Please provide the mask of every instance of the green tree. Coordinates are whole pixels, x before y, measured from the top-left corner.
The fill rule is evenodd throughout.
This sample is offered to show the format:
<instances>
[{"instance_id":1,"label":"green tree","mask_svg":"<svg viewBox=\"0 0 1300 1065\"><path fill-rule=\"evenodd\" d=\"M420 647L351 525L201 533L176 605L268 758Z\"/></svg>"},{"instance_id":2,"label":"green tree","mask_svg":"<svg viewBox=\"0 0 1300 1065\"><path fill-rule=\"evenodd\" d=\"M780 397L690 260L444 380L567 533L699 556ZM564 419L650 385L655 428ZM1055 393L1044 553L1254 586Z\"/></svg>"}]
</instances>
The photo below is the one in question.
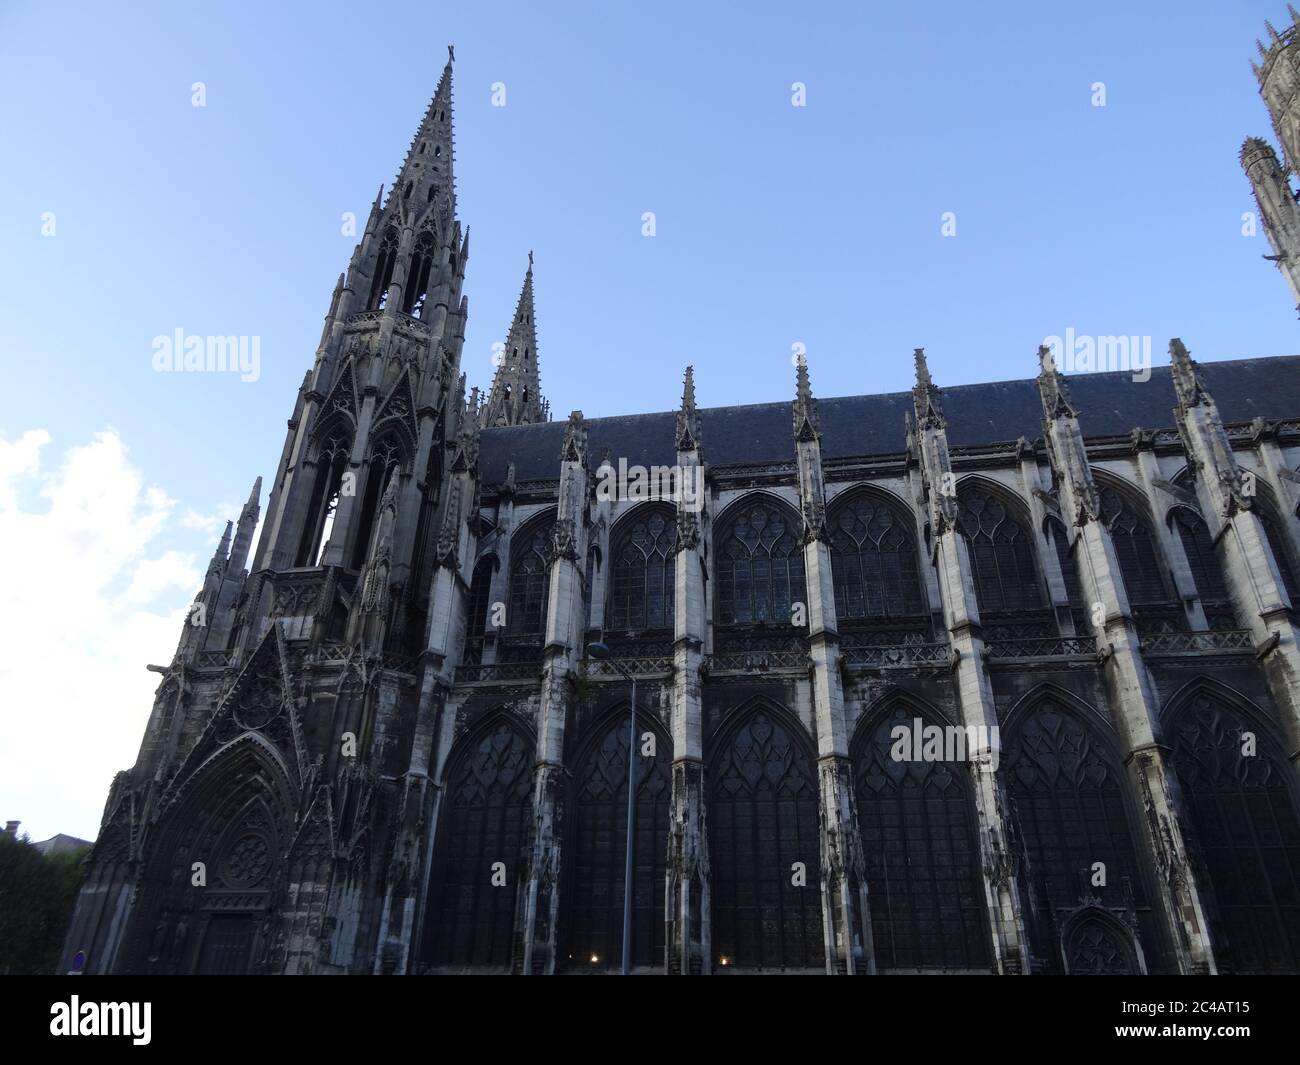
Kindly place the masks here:
<instances>
[{"instance_id":1,"label":"green tree","mask_svg":"<svg viewBox=\"0 0 1300 1065\"><path fill-rule=\"evenodd\" d=\"M88 848L47 857L41 854L25 834L20 840L4 833L0 838L0 974L49 974L54 972L83 874L82 863Z\"/></svg>"}]
</instances>

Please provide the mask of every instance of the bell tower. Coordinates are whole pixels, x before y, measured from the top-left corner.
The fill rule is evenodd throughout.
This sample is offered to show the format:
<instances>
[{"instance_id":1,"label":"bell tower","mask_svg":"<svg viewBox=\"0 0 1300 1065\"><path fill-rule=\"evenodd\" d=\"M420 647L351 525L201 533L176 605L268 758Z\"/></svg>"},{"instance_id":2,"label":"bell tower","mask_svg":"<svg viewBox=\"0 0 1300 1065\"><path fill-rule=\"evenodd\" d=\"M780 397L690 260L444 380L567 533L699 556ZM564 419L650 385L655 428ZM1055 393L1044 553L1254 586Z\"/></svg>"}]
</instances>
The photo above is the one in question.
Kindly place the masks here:
<instances>
[{"instance_id":1,"label":"bell tower","mask_svg":"<svg viewBox=\"0 0 1300 1065\"><path fill-rule=\"evenodd\" d=\"M446 447L455 437L463 404L459 368L468 305L462 291L469 246L456 215L452 131L452 60L451 55L387 198L381 188L347 269L336 284L313 365L300 390L268 505L266 529L253 564L254 575L306 569L328 569L354 614L359 609L386 612L379 631L369 623L367 645L394 648L403 641L407 621L428 609L418 588L427 587L439 522ZM362 572L373 573L376 551L383 551L389 589L383 594L350 597L351 586ZM264 630L275 607L262 595L246 633L253 640ZM337 604L318 604L329 615ZM345 630L360 632L357 618Z\"/></svg>"},{"instance_id":2,"label":"bell tower","mask_svg":"<svg viewBox=\"0 0 1300 1065\"><path fill-rule=\"evenodd\" d=\"M452 122L452 54L387 196L381 187L350 260L334 287L314 360L298 391L267 498L259 477L242 512L221 537L170 664L149 667L162 676L135 766L116 775L67 941L69 951L86 950L88 972L183 973L311 973L395 968L393 942L411 931L375 920L373 884L387 870L385 914L400 913L420 876L408 853L424 838L429 764L420 740L439 713L459 649L465 565L473 565L477 507L477 446L481 415L476 395L467 404L460 364L468 308L463 289L469 239L456 217ZM379 810L398 811L406 832L378 822ZM204 869L202 884L183 870ZM266 518L254 551L254 528Z\"/></svg>"}]
</instances>

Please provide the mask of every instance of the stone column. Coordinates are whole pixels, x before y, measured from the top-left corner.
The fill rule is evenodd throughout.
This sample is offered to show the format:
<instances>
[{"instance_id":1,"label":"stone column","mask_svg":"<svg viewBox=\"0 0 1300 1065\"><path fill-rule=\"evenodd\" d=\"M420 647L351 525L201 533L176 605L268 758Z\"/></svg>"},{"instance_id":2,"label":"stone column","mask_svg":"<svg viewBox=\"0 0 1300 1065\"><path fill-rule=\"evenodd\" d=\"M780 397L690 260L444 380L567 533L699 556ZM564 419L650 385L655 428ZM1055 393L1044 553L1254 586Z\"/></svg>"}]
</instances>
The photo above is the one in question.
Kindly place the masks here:
<instances>
[{"instance_id":1,"label":"stone column","mask_svg":"<svg viewBox=\"0 0 1300 1065\"><path fill-rule=\"evenodd\" d=\"M588 491L586 457L586 428L580 410L570 414L562 450L558 510L553 532L545 647L543 653L536 762L531 858L523 904L523 973L554 973L556 960L556 937L560 897L561 848L567 773L563 763L564 737L572 701L574 668L582 654L585 607L584 575L579 562L586 557Z\"/></svg>"},{"instance_id":2,"label":"stone column","mask_svg":"<svg viewBox=\"0 0 1300 1065\"><path fill-rule=\"evenodd\" d=\"M677 505L677 539L675 559L674 644L674 670L672 700L673 767L665 893L666 971L673 975L711 972L710 879L703 746L702 670L706 621L704 564L711 510L700 444L699 421L695 403L692 368L686 370L682 407L677 416L676 441L681 490Z\"/></svg>"},{"instance_id":3,"label":"stone column","mask_svg":"<svg viewBox=\"0 0 1300 1065\"><path fill-rule=\"evenodd\" d=\"M970 744L971 776L975 796L982 874L995 970L1006 975L1028 972L1028 954L1017 873L1007 825L1007 808L997 774L998 721L991 687L984 663L984 645L967 547L957 528L956 482L951 467L939 392L931 381L922 348L915 351L917 383L913 390L916 419L912 443L920 466L928 504L932 539L932 562L936 570L952 648L957 699L967 732L987 739Z\"/></svg>"},{"instance_id":4,"label":"stone column","mask_svg":"<svg viewBox=\"0 0 1300 1065\"><path fill-rule=\"evenodd\" d=\"M821 460L819 418L811 392L805 359L797 367L797 390L793 408L793 429L798 467L807 600L806 607L811 665L813 716L817 735L820 825L820 885L827 974L874 972L874 955L871 944L867 883L855 802L842 683L830 548L825 522L825 491Z\"/></svg>"},{"instance_id":5,"label":"stone column","mask_svg":"<svg viewBox=\"0 0 1300 1065\"><path fill-rule=\"evenodd\" d=\"M1046 347L1039 348L1040 373L1038 378L1044 413L1044 429L1062 503L1076 530L1081 584L1096 632L1107 696L1128 754L1128 771L1143 808L1148 852L1155 858L1156 903L1172 943L1176 962L1181 973L1213 973L1215 968L1207 920L1197 880L1189 858L1181 812L1182 803L1176 775L1169 771L1159 729L1159 704L1140 647L1112 538L1100 517L1101 509L1076 411L1071 406L1064 382Z\"/></svg>"}]
</instances>

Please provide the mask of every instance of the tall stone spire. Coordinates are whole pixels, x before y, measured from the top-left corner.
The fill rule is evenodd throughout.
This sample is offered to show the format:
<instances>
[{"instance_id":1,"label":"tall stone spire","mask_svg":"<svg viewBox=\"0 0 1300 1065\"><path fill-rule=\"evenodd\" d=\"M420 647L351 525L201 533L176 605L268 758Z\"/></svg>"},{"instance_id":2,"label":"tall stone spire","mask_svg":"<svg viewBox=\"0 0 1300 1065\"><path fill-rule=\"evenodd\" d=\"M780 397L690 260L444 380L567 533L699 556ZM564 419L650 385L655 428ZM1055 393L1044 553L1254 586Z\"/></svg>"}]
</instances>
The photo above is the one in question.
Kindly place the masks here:
<instances>
[{"instance_id":1,"label":"tall stone spire","mask_svg":"<svg viewBox=\"0 0 1300 1065\"><path fill-rule=\"evenodd\" d=\"M391 189L389 202L398 197L405 206L422 209L429 203L438 203L447 219L455 216L455 196L453 162L452 70L455 50L449 45L448 57L438 84Z\"/></svg>"},{"instance_id":2,"label":"tall stone spire","mask_svg":"<svg viewBox=\"0 0 1300 1065\"><path fill-rule=\"evenodd\" d=\"M533 276L533 256L530 250L528 267L513 319L500 355L489 396L483 407L482 424L486 426L529 424L548 420L549 405L541 394L534 309Z\"/></svg>"}]
</instances>

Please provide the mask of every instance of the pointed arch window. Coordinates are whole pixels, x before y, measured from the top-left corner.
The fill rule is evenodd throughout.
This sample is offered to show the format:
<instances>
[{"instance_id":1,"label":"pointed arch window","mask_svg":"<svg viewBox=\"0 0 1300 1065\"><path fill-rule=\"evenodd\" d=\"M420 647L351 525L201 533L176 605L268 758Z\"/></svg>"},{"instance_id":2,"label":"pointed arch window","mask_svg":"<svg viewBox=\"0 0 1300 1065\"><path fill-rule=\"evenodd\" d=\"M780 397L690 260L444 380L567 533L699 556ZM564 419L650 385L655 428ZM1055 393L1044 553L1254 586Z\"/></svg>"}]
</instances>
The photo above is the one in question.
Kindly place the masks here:
<instances>
[{"instance_id":1,"label":"pointed arch window","mask_svg":"<svg viewBox=\"0 0 1300 1065\"><path fill-rule=\"evenodd\" d=\"M455 755L449 777L437 839L425 937L425 958L433 964L503 968L512 963L515 907L532 805L533 773L532 745L507 722L502 721ZM493 862L503 862L507 883L498 887L493 884Z\"/></svg>"},{"instance_id":2,"label":"pointed arch window","mask_svg":"<svg viewBox=\"0 0 1300 1065\"><path fill-rule=\"evenodd\" d=\"M714 756L710 774L709 840L711 860L713 948L716 956L728 958L728 965L769 969L816 967L824 965L821 911L817 881L819 866L818 787L811 753L774 715L759 709L727 737ZM792 886L792 863L803 862L808 880L805 887Z\"/></svg>"},{"instance_id":3,"label":"pointed arch window","mask_svg":"<svg viewBox=\"0 0 1300 1065\"><path fill-rule=\"evenodd\" d=\"M674 618L676 525L673 513L665 509L656 509L637 520L620 535L613 553L611 630L638 631L672 627Z\"/></svg>"},{"instance_id":4,"label":"pointed arch window","mask_svg":"<svg viewBox=\"0 0 1300 1065\"><path fill-rule=\"evenodd\" d=\"M1168 602L1170 598L1162 575L1163 569L1148 523L1123 492L1109 485L1099 485L1101 520L1111 533L1128 598L1132 604L1158 604Z\"/></svg>"},{"instance_id":5,"label":"pointed arch window","mask_svg":"<svg viewBox=\"0 0 1300 1065\"><path fill-rule=\"evenodd\" d=\"M487 623L492 577L496 568L496 556L489 555L479 560L474 568L470 589L466 642L466 663L481 663L483 645Z\"/></svg>"},{"instance_id":6,"label":"pointed arch window","mask_svg":"<svg viewBox=\"0 0 1300 1065\"><path fill-rule=\"evenodd\" d=\"M1173 718L1171 758L1190 809L1190 815L1217 907L1210 920L1221 972L1272 973L1300 971L1300 825L1292 773L1273 738L1216 694L1207 691L1196 694ZM1243 756L1248 733L1254 740L1254 755Z\"/></svg>"},{"instance_id":7,"label":"pointed arch window","mask_svg":"<svg viewBox=\"0 0 1300 1065\"><path fill-rule=\"evenodd\" d=\"M833 509L829 523L834 593L837 618L841 620L886 618L922 614L924 610L917 560L917 549L911 521L901 517L892 507L867 495L857 494Z\"/></svg>"},{"instance_id":8,"label":"pointed arch window","mask_svg":"<svg viewBox=\"0 0 1300 1065\"><path fill-rule=\"evenodd\" d=\"M917 714L899 702L862 732L855 758L855 788L865 854L874 944L879 965L887 968L984 967L990 962L973 797L965 764L957 762L895 759L894 728L901 726L912 732Z\"/></svg>"},{"instance_id":9,"label":"pointed arch window","mask_svg":"<svg viewBox=\"0 0 1300 1065\"><path fill-rule=\"evenodd\" d=\"M1052 913L1078 909L1090 896L1109 909L1121 909L1131 903L1143 912L1143 938L1150 938L1143 902L1142 881L1125 806L1123 777L1113 757L1088 725L1047 697L1017 719L1008 738L1003 764L1027 861L1023 887L1033 892L1039 922L1032 929L1037 954L1059 969ZM1093 875L1097 861L1103 863L1106 883L1098 886ZM1125 894L1125 881L1132 895Z\"/></svg>"},{"instance_id":10,"label":"pointed arch window","mask_svg":"<svg viewBox=\"0 0 1300 1065\"><path fill-rule=\"evenodd\" d=\"M980 613L1036 609L1043 607L1043 593L1039 581L1032 540L1027 530L998 496L975 486L959 489L958 530L967 542Z\"/></svg>"},{"instance_id":11,"label":"pointed arch window","mask_svg":"<svg viewBox=\"0 0 1300 1065\"><path fill-rule=\"evenodd\" d=\"M386 434L372 445L365 481L365 488L355 528L358 530L353 547L351 562L351 569L360 569L366 562L370 545L378 519L378 508L390 480L399 474L404 457L402 447L392 435Z\"/></svg>"},{"instance_id":12,"label":"pointed arch window","mask_svg":"<svg viewBox=\"0 0 1300 1065\"><path fill-rule=\"evenodd\" d=\"M317 453L311 500L294 565L301 567L320 565L324 551L332 534L334 517L338 506L343 476L347 469L351 447L350 437L341 430L336 430L325 438Z\"/></svg>"},{"instance_id":13,"label":"pointed arch window","mask_svg":"<svg viewBox=\"0 0 1300 1065\"><path fill-rule=\"evenodd\" d=\"M1184 506L1177 506L1171 511L1169 519L1174 528L1178 531L1197 593L1203 600L1220 601L1229 598L1221 567L1205 522L1197 510Z\"/></svg>"},{"instance_id":14,"label":"pointed arch window","mask_svg":"<svg viewBox=\"0 0 1300 1065\"><path fill-rule=\"evenodd\" d=\"M1273 511L1266 501L1261 499L1255 509L1263 528L1284 586L1294 608L1300 610L1300 584L1297 580L1290 552Z\"/></svg>"},{"instance_id":15,"label":"pointed arch window","mask_svg":"<svg viewBox=\"0 0 1300 1065\"><path fill-rule=\"evenodd\" d=\"M382 309L385 304L396 261L399 241L397 230L390 225L384 230L376 260L371 289L366 308L373 310Z\"/></svg>"},{"instance_id":16,"label":"pointed arch window","mask_svg":"<svg viewBox=\"0 0 1300 1065\"><path fill-rule=\"evenodd\" d=\"M435 244L433 235L426 230L420 234L416 240L409 267L406 289L403 295L403 311L419 318L428 292L430 278L435 256Z\"/></svg>"},{"instance_id":17,"label":"pointed arch window","mask_svg":"<svg viewBox=\"0 0 1300 1065\"><path fill-rule=\"evenodd\" d=\"M550 539L555 520L553 515L526 528L522 541L514 546L509 580L507 628L511 634L541 636L545 631L549 589Z\"/></svg>"},{"instance_id":18,"label":"pointed arch window","mask_svg":"<svg viewBox=\"0 0 1300 1065\"><path fill-rule=\"evenodd\" d=\"M589 972L617 966L622 957L624 884L626 858L628 741L625 711L609 724L575 769L571 803L565 812L569 862L562 898L566 911L561 959L566 969ZM664 956L664 899L671 790L671 744L660 736L653 759L641 756L638 741L633 819L634 847L632 934L632 962L639 967L662 965Z\"/></svg>"},{"instance_id":19,"label":"pointed arch window","mask_svg":"<svg viewBox=\"0 0 1300 1065\"><path fill-rule=\"evenodd\" d=\"M802 551L790 517L784 509L768 502L756 502L745 505L717 540L718 619L720 624L788 624L791 617L791 603L806 602L805 577Z\"/></svg>"}]
</instances>

